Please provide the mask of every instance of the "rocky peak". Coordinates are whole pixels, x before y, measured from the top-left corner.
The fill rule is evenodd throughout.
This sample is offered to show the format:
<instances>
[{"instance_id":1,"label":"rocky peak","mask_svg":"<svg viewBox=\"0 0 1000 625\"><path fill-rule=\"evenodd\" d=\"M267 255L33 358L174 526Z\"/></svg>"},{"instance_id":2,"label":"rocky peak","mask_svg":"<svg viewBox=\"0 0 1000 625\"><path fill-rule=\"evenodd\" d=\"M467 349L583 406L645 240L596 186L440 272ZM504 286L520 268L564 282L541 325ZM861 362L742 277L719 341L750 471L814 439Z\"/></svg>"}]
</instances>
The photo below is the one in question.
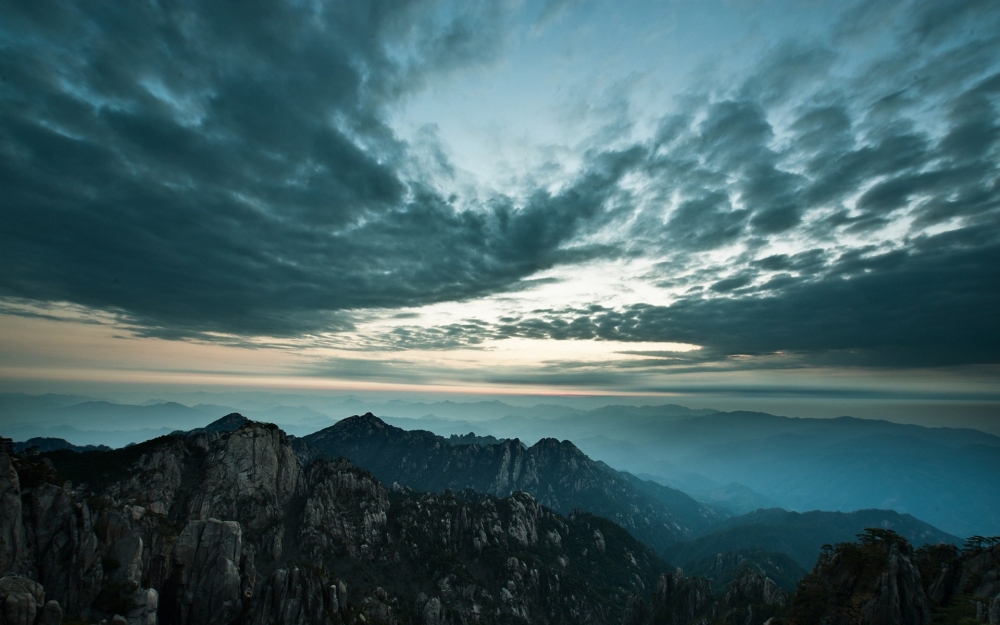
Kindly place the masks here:
<instances>
[{"instance_id":1,"label":"rocky peak","mask_svg":"<svg viewBox=\"0 0 1000 625\"><path fill-rule=\"evenodd\" d=\"M251 544L264 552L280 557L285 528L282 521L287 507L294 498L303 492L303 471L285 433L277 426L247 421L237 429L212 442L203 461L206 469L191 501L189 517L204 520L214 518L238 520L251 534Z\"/></svg>"},{"instance_id":2,"label":"rocky peak","mask_svg":"<svg viewBox=\"0 0 1000 625\"><path fill-rule=\"evenodd\" d=\"M228 432L236 430L251 421L239 413L231 413L205 426L204 430L210 432Z\"/></svg>"},{"instance_id":3,"label":"rocky peak","mask_svg":"<svg viewBox=\"0 0 1000 625\"><path fill-rule=\"evenodd\" d=\"M381 419L370 412L368 412L363 415L355 415L344 419L333 426L339 430L346 431L362 432L370 435L371 434L378 431L386 431L391 427Z\"/></svg>"}]
</instances>

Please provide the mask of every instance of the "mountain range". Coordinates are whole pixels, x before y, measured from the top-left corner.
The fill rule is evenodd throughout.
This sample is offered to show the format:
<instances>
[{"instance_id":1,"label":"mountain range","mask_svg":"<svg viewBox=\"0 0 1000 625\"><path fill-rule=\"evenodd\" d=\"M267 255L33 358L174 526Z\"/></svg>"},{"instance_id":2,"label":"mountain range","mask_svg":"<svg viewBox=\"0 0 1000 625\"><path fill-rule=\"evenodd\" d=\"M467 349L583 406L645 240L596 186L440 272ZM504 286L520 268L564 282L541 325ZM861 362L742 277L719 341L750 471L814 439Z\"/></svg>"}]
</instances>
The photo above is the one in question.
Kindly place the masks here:
<instances>
[{"instance_id":1,"label":"mountain range","mask_svg":"<svg viewBox=\"0 0 1000 625\"><path fill-rule=\"evenodd\" d=\"M717 512L681 493L591 460L569 441L541 440L529 447L516 440L458 439L396 429L371 414L353 417L304 438L289 437L279 428L231 414L207 425L115 450L84 450L52 441L18 447L0 440L0 607L5 625L106 622L122 625L336 624L581 623L748 625L804 625L812 622L929 625L932 618L968 615L977 602L986 621L1000 608L1000 547L984 549L982 538L963 552L939 539L954 539L909 516L875 509L850 514L764 510L740 516ZM634 535L666 518L660 553ZM630 510L623 527L594 513L601 508ZM812 550L816 565L807 576L799 563L816 540L835 542ZM757 537L755 545L723 544L741 531ZM689 561L688 575L668 564L662 556ZM843 612L842 605L857 605L859 612ZM930 543L914 551L910 541Z\"/></svg>"},{"instance_id":2,"label":"mountain range","mask_svg":"<svg viewBox=\"0 0 1000 625\"><path fill-rule=\"evenodd\" d=\"M517 438L528 446L546 437L569 441L594 460L682 492L713 509L736 515L773 507L803 512L817 509L849 512L861 509L890 509L917 517L955 535L987 534L1000 532L1000 489L996 489L994 476L1000 473L1000 437L974 430L951 428L931 428L865 419L797 419L759 413L694 410L679 406L608 406L587 410L554 404L516 406L497 401L469 402L371 402L355 397L319 398L302 395L275 396L261 394L242 399L225 395L194 393L183 396L193 405L154 400L141 405L117 404L106 399L76 396L0 394L0 430L18 441L36 437L64 438L74 444L122 446L181 429L191 429L219 415L242 410L226 402L249 406L251 419L279 424L286 432L303 438L352 414L348 408L379 406L385 422L409 430L427 430L443 435Z\"/></svg>"},{"instance_id":3,"label":"mountain range","mask_svg":"<svg viewBox=\"0 0 1000 625\"><path fill-rule=\"evenodd\" d=\"M398 484L387 489L374 475L345 459L302 458L281 429L230 415L221 422L112 451L57 450L30 455L16 454L6 438L0 448L0 605L6 625L105 622L130 625L298 624L489 623L609 623L694 609L726 613L787 600L783 594L758 592L715 598L706 582L689 579L674 571L648 547L610 521L579 510L562 516L522 491L501 498L471 490L419 493ZM751 571L746 588L770 589L774 583ZM697 603L677 605L673 592L680 587Z\"/></svg>"},{"instance_id":4,"label":"mountain range","mask_svg":"<svg viewBox=\"0 0 1000 625\"><path fill-rule=\"evenodd\" d=\"M449 440L426 431L406 431L389 425L370 413L341 420L335 425L300 439L304 445L326 458L346 457L355 464L369 470L385 484L397 483L418 491L431 492L469 489L502 497L521 491L529 493L544 505L564 514L580 509L610 519L656 550L661 551L669 544L694 537L699 528L710 526L730 515L725 511L701 504L682 492L620 472L590 459L569 441L543 438L528 448L515 438L492 444L452 445Z\"/></svg>"}]
</instances>

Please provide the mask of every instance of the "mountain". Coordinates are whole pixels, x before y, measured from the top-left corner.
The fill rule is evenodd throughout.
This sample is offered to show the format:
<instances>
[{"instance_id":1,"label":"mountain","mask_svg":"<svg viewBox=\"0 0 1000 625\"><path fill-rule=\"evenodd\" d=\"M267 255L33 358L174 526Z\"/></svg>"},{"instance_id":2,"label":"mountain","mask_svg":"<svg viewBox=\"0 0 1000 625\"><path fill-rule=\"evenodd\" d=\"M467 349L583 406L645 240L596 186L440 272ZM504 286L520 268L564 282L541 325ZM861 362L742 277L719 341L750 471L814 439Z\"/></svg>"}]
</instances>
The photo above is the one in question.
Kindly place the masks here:
<instances>
[{"instance_id":1,"label":"mountain","mask_svg":"<svg viewBox=\"0 0 1000 625\"><path fill-rule=\"evenodd\" d=\"M187 432L180 430L174 432L174 434L189 435L204 433L230 432L238 429L251 421L241 414L232 412L214 421L202 428L196 428Z\"/></svg>"},{"instance_id":2,"label":"mountain","mask_svg":"<svg viewBox=\"0 0 1000 625\"><path fill-rule=\"evenodd\" d=\"M121 404L104 401L89 401L64 407L47 417L45 421L65 420L72 423L85 423L94 428L98 426L102 429L126 429L130 430L161 427L168 423L175 428L193 428L204 422L205 415L202 411L174 402L169 402L151 405L139 405Z\"/></svg>"},{"instance_id":3,"label":"mountain","mask_svg":"<svg viewBox=\"0 0 1000 625\"><path fill-rule=\"evenodd\" d=\"M0 393L0 418L5 422L13 422L20 418L30 418L42 414L46 414L57 409L88 401L93 401L93 398L81 396L51 394L37 395L32 395L20 393Z\"/></svg>"},{"instance_id":4,"label":"mountain","mask_svg":"<svg viewBox=\"0 0 1000 625\"><path fill-rule=\"evenodd\" d=\"M883 528L867 529L861 541L823 546L815 568L789 596L775 579L795 565L763 550L716 555L714 562L697 563L715 582L672 569L649 548L613 522L578 510L563 516L524 491L500 497L467 489L420 493L398 483L386 488L377 476L346 459L311 458L318 450L305 441L288 437L280 428L231 414L211 424L116 450L78 452L68 449L18 455L9 440L0 439L0 612L6 625L42 625L104 621L117 625L414 625L528 623L760 625L849 625L927 625L977 617L985 623L1000 614L1000 548L997 538L972 540L963 552L948 544L913 550L902 536ZM420 446L429 441L438 449L501 449L503 444L452 445L427 433L403 433L413 438L414 469L430 471L439 461ZM372 416L350 419L344 428L363 430L383 444L368 451L394 453L395 432ZM576 462L579 480L606 468L555 442L567 464ZM750 515L752 521L794 526L795 513L763 510ZM853 521L893 520L877 510ZM921 525L898 527L922 535ZM463 460L465 471L480 466Z\"/></svg>"},{"instance_id":5,"label":"mountain","mask_svg":"<svg viewBox=\"0 0 1000 625\"><path fill-rule=\"evenodd\" d=\"M691 538L701 529L720 521L726 514L696 501L681 492L616 471L604 464L592 461L570 442L544 438L528 448L515 438L495 444L452 445L449 440L426 431L407 431L391 426L369 413L343 420L330 427L303 438L302 442L331 458L342 456L367 469L384 483L398 483L419 491L433 492L468 489L504 497L516 491L525 491L556 511L567 514L578 508L612 520L655 549L662 550L672 543Z\"/></svg>"},{"instance_id":6,"label":"mountain","mask_svg":"<svg viewBox=\"0 0 1000 625\"><path fill-rule=\"evenodd\" d=\"M683 489L682 481L744 486L764 501L794 510L850 510L882 508L910 514L957 535L1000 533L1000 490L992 485L1000 471L1000 437L971 429L926 427L857 418L813 419L791 418L753 412L718 412L684 417L682 413L640 416L624 412L617 418L609 408L603 418L530 420L509 418L483 421L479 432L534 441L538 437L568 438L578 442L588 455L621 470L658 477L670 486ZM707 502L706 491L688 488L689 493ZM731 505L756 505L749 500Z\"/></svg>"},{"instance_id":7,"label":"mountain","mask_svg":"<svg viewBox=\"0 0 1000 625\"><path fill-rule=\"evenodd\" d=\"M782 435L763 440L738 442L709 448L680 461L692 470L717 480L738 476L741 483L794 509L848 510L870 508L887 508L914 515L950 532L964 535L1000 532L1000 490L993 486L995 475L1000 474L1000 446L977 444L952 447L942 442L928 441L921 437L896 437L883 434L835 442L818 438L789 435Z\"/></svg>"},{"instance_id":8,"label":"mountain","mask_svg":"<svg viewBox=\"0 0 1000 625\"><path fill-rule=\"evenodd\" d=\"M495 623L653 623L671 615L702 615L720 624L734 614L766 615L786 602L769 578L747 569L724 598L715 598L706 583L673 571L648 548L612 522L581 511L562 517L522 491L502 498L471 491L419 494L398 485L388 490L374 475L344 459L303 462L281 429L228 415L221 423L111 451L58 450L35 456L16 456L8 440L0 441L0 608L7 625L42 625L101 621L121 625L288 625ZM739 621L761 625L760 618Z\"/></svg>"},{"instance_id":9,"label":"mountain","mask_svg":"<svg viewBox=\"0 0 1000 625\"><path fill-rule=\"evenodd\" d=\"M666 558L688 570L694 562L714 557L719 553L760 549L790 556L803 571L811 570L823 545L851 541L868 527L890 529L918 545L943 543L960 544L961 540L911 516L885 510L863 510L850 513L818 511L799 513L776 509L766 509L723 520L707 534L686 543L674 545L665 552Z\"/></svg>"}]
</instances>

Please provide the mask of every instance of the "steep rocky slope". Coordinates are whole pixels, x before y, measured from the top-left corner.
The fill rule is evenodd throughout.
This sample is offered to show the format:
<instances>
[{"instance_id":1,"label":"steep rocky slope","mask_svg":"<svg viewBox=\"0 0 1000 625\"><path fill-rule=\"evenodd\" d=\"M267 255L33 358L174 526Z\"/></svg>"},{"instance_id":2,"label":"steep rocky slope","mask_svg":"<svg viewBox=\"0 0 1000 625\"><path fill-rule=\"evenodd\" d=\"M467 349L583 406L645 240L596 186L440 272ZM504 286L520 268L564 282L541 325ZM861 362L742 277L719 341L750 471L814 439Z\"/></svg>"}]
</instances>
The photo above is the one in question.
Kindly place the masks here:
<instances>
[{"instance_id":1,"label":"steep rocky slope","mask_svg":"<svg viewBox=\"0 0 1000 625\"><path fill-rule=\"evenodd\" d=\"M950 544L927 546L914 550L908 541L891 530L870 527L857 541L825 546L813 571L800 581L789 611L782 621L798 625L817 623L833 625L913 625L969 623L1000 624L1000 546L968 545L964 552Z\"/></svg>"},{"instance_id":2,"label":"steep rocky slope","mask_svg":"<svg viewBox=\"0 0 1000 625\"><path fill-rule=\"evenodd\" d=\"M613 523L580 511L564 518L521 491L502 498L470 491L418 494L399 486L387 490L372 474L343 459L301 464L284 433L274 426L248 422L229 432L216 427L165 437L116 451L77 453L65 450L31 456L15 456L8 442L0 450L0 608L6 625L59 622L62 611L76 619L136 624L323 623L405 623L528 622L619 623L631 599L649 596L668 567L648 548Z\"/></svg>"},{"instance_id":3,"label":"steep rocky slope","mask_svg":"<svg viewBox=\"0 0 1000 625\"><path fill-rule=\"evenodd\" d=\"M616 471L604 464L593 461L568 441L544 439L527 448L516 439L508 439L495 444L451 444L450 440L425 431L406 431L389 425L369 413L342 420L333 426L303 438L299 449L307 456L319 452L329 458L343 456L371 471L386 484L397 483L425 492L468 489L504 497L516 491L527 491L544 505L564 514L580 509L611 519L648 545L661 552L670 544L693 537L695 533L725 518L727 514L698 502L681 492Z\"/></svg>"}]
</instances>

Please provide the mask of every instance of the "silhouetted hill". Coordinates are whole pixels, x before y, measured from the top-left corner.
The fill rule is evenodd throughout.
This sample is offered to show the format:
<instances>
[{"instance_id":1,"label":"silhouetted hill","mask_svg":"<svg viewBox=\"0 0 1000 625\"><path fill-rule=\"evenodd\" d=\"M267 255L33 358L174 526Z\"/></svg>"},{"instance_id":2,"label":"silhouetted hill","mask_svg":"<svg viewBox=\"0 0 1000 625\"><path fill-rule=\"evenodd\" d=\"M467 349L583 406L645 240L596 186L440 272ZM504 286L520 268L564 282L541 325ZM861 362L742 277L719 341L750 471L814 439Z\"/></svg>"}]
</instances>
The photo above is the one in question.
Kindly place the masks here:
<instances>
[{"instance_id":1,"label":"silhouetted hill","mask_svg":"<svg viewBox=\"0 0 1000 625\"><path fill-rule=\"evenodd\" d=\"M82 446L74 445L65 439L36 437L26 441L13 443L13 448L16 453L30 452L41 453L58 450L67 450L76 452L95 451L111 451L110 447L103 445L88 445Z\"/></svg>"}]
</instances>

